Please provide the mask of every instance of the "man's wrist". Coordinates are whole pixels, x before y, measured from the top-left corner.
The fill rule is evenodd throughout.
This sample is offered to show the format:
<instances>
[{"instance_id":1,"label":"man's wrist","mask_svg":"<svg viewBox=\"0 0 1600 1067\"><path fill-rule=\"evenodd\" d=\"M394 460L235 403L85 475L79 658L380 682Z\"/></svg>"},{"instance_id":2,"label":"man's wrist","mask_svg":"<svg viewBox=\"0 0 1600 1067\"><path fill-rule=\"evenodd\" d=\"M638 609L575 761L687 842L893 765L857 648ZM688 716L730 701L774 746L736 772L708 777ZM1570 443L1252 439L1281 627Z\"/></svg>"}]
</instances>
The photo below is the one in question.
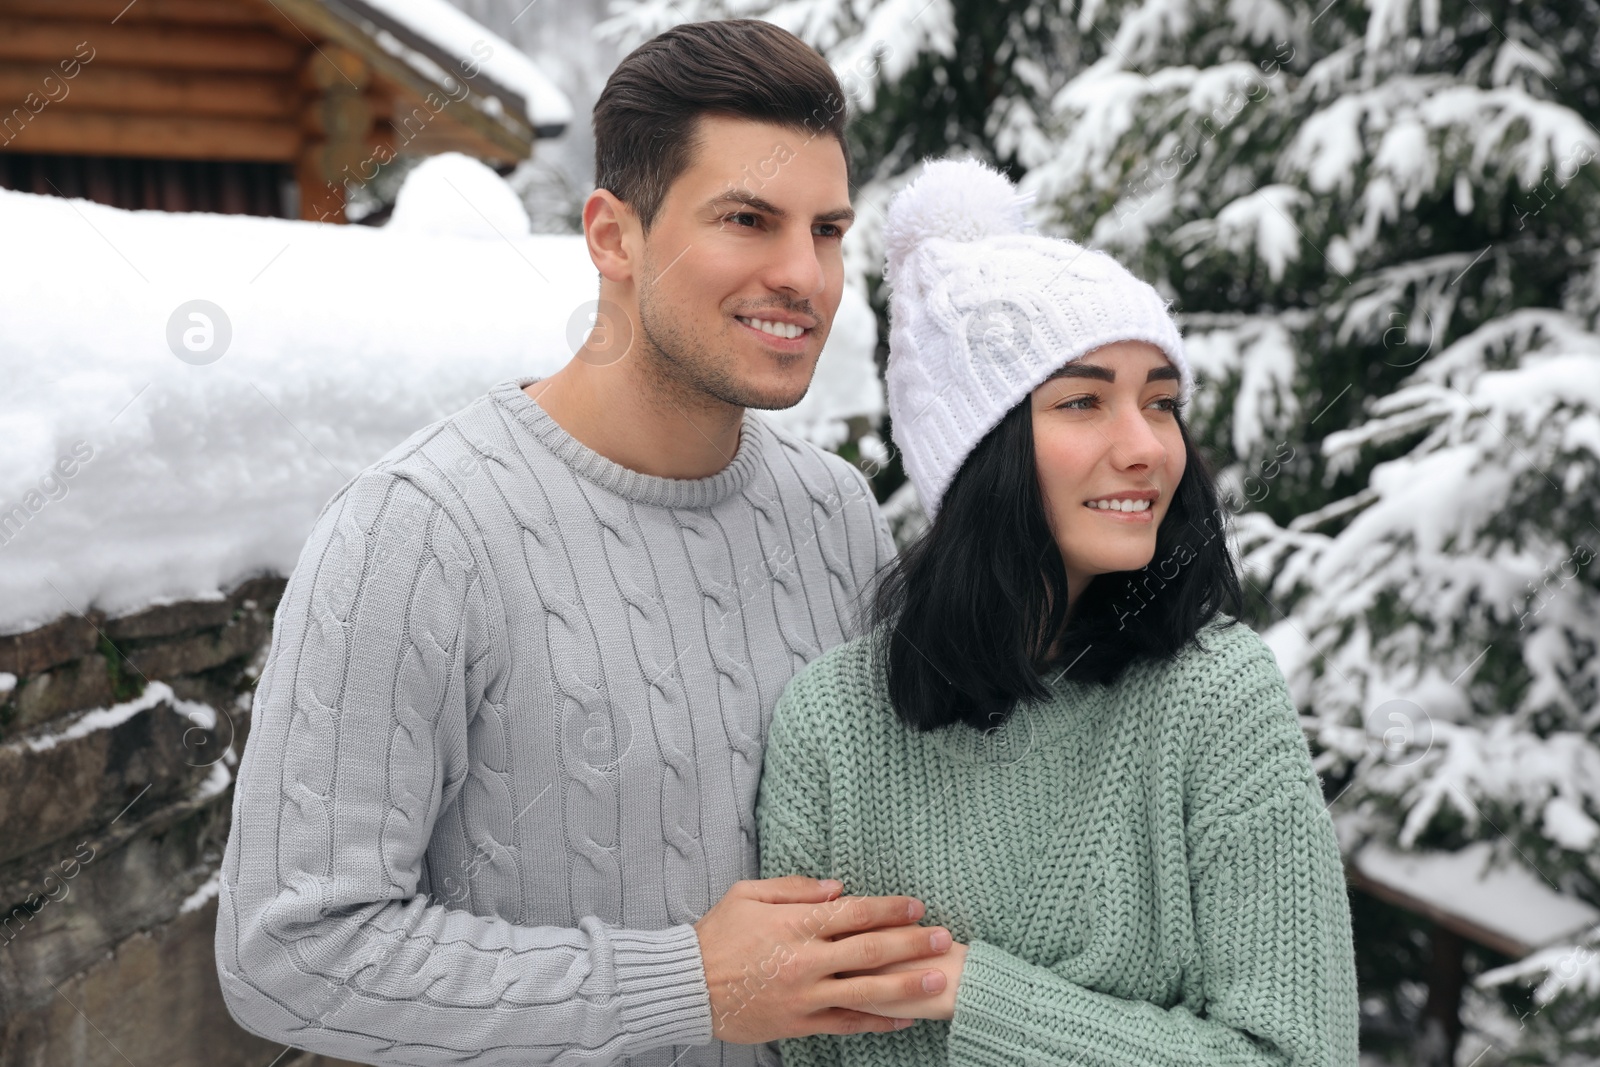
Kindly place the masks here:
<instances>
[{"instance_id":1,"label":"man's wrist","mask_svg":"<svg viewBox=\"0 0 1600 1067\"><path fill-rule=\"evenodd\" d=\"M698 936L692 925L683 924L658 931L612 929L610 936L623 1029L630 1035L630 1053L670 1045L702 1045L712 1041L712 1022L710 1000Z\"/></svg>"}]
</instances>

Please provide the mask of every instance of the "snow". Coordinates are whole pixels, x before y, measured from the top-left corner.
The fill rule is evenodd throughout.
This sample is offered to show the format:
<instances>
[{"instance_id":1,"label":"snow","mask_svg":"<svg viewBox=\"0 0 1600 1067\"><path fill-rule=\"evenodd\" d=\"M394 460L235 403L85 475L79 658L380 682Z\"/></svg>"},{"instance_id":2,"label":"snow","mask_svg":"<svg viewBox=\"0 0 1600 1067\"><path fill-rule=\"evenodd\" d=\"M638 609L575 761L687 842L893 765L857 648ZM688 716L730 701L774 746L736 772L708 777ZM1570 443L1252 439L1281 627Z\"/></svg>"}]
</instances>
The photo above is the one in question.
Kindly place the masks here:
<instances>
[{"instance_id":1,"label":"snow","mask_svg":"<svg viewBox=\"0 0 1600 1067\"><path fill-rule=\"evenodd\" d=\"M1543 831L1547 837L1568 850L1581 853L1588 852L1600 836L1600 826L1584 812L1580 804L1565 796L1552 797L1543 810Z\"/></svg>"},{"instance_id":2,"label":"snow","mask_svg":"<svg viewBox=\"0 0 1600 1067\"><path fill-rule=\"evenodd\" d=\"M1293 27L1293 22L1290 12L1276 0L1228 0L1227 7L1228 17L1251 42L1266 45L1288 40Z\"/></svg>"},{"instance_id":3,"label":"snow","mask_svg":"<svg viewBox=\"0 0 1600 1067\"><path fill-rule=\"evenodd\" d=\"M228 766L222 760L212 764L206 779L201 782L192 795L191 799L197 802L206 800L219 795L224 792L233 781L233 776Z\"/></svg>"},{"instance_id":4,"label":"snow","mask_svg":"<svg viewBox=\"0 0 1600 1067\"><path fill-rule=\"evenodd\" d=\"M0 672L0 698L6 697L15 689L18 679L16 675L9 672Z\"/></svg>"},{"instance_id":5,"label":"snow","mask_svg":"<svg viewBox=\"0 0 1600 1067\"><path fill-rule=\"evenodd\" d=\"M1523 867L1490 863L1493 850L1488 842L1480 841L1453 852L1405 853L1375 842L1363 846L1351 861L1363 875L1503 937L1532 948L1543 947L1600 923L1600 909L1552 889L1541 877Z\"/></svg>"},{"instance_id":6,"label":"snow","mask_svg":"<svg viewBox=\"0 0 1600 1067\"><path fill-rule=\"evenodd\" d=\"M1592 996L1600 994L1600 951L1582 945L1564 944L1546 948L1514 963L1483 973L1476 981L1480 987L1489 988L1526 979L1535 979L1538 983L1534 991L1534 1004L1542 1008L1564 992L1569 991ZM1600 935L1600 928L1589 932L1590 940Z\"/></svg>"},{"instance_id":7,"label":"snow","mask_svg":"<svg viewBox=\"0 0 1600 1067\"><path fill-rule=\"evenodd\" d=\"M1304 172L1311 192L1348 191L1363 155L1361 125L1366 113L1362 100L1354 96L1347 96L1334 101L1305 120L1284 156L1284 162Z\"/></svg>"},{"instance_id":8,"label":"snow","mask_svg":"<svg viewBox=\"0 0 1600 1067\"><path fill-rule=\"evenodd\" d=\"M1292 338L1285 324L1275 319L1253 317L1223 326L1191 327L1184 341L1198 378L1210 388L1236 378L1239 386L1233 404L1233 454L1240 457L1253 455L1263 448L1274 453L1279 442L1267 441L1268 428L1290 423L1298 411L1298 401L1289 385L1295 368L1295 351Z\"/></svg>"},{"instance_id":9,"label":"snow","mask_svg":"<svg viewBox=\"0 0 1600 1067\"><path fill-rule=\"evenodd\" d=\"M219 762L212 765L209 773L191 795L191 802L199 803L224 793L233 782L233 775L228 766ZM185 914L199 909L218 895L220 886L220 868L218 868L179 905L178 914Z\"/></svg>"},{"instance_id":10,"label":"snow","mask_svg":"<svg viewBox=\"0 0 1600 1067\"><path fill-rule=\"evenodd\" d=\"M1474 384L1471 397L1480 405L1493 405L1491 411L1501 429L1506 429L1505 421L1516 420L1535 425L1544 422L1557 405L1583 404L1600 410L1600 358L1592 351L1579 353L1537 354L1529 355L1515 371L1485 372Z\"/></svg>"},{"instance_id":11,"label":"snow","mask_svg":"<svg viewBox=\"0 0 1600 1067\"><path fill-rule=\"evenodd\" d=\"M1508 174L1525 190L1564 187L1583 166L1600 154L1600 134L1570 108L1539 98L1518 85L1486 89L1437 75L1407 75L1385 78L1379 86L1343 94L1306 118L1277 164L1281 175L1302 175L1312 193L1349 193L1365 173L1360 226L1350 237L1357 248L1371 246L1384 223L1392 223L1424 197L1438 194L1446 182L1441 176L1442 155L1435 145L1471 145L1466 169L1454 171L1448 179L1458 211L1471 202L1471 181L1493 182ZM1368 168L1368 138L1377 142Z\"/></svg>"},{"instance_id":12,"label":"snow","mask_svg":"<svg viewBox=\"0 0 1600 1067\"><path fill-rule=\"evenodd\" d=\"M857 34L829 49L828 57L848 98L858 109L869 110L874 106L877 81L880 77L888 84L896 83L926 52L946 57L954 56L956 34L954 8L949 0L884 0L874 6Z\"/></svg>"},{"instance_id":13,"label":"snow","mask_svg":"<svg viewBox=\"0 0 1600 1067\"><path fill-rule=\"evenodd\" d=\"M1334 549L1324 555L1319 567L1324 580L1342 573L1360 573L1361 558L1371 553L1376 545L1390 539L1408 539L1420 554L1442 552L1448 538L1464 527L1475 527L1493 516L1512 476L1507 470L1480 470L1478 448L1462 445L1419 457L1410 456L1374 467L1370 482L1380 499L1354 519Z\"/></svg>"},{"instance_id":14,"label":"snow","mask_svg":"<svg viewBox=\"0 0 1600 1067\"><path fill-rule=\"evenodd\" d=\"M531 224L522 201L506 182L479 161L459 153L446 153L428 158L412 170L398 193L390 220L385 227L388 232L440 237L458 236L493 239L502 235L527 234Z\"/></svg>"},{"instance_id":15,"label":"snow","mask_svg":"<svg viewBox=\"0 0 1600 1067\"><path fill-rule=\"evenodd\" d=\"M1298 705L1317 709L1314 734L1327 753L1362 762L1363 791L1398 801L1401 844L1419 839L1439 812L1449 809L1476 827L1479 806L1520 811L1519 829L1574 853L1587 853L1600 838L1600 751L1579 732L1590 707L1595 662L1583 644L1600 624L1600 606L1576 577L1594 559L1588 530L1557 536L1544 515L1522 503L1547 486L1565 484L1578 495L1594 470L1587 447L1600 431L1600 342L1576 317L1551 309L1524 308L1496 319L1426 359L1397 391L1369 402L1365 422L1323 440L1331 470L1344 470L1360 452L1410 438L1406 454L1371 467L1366 488L1349 499L1351 518L1334 539L1318 535L1299 518L1280 531L1264 516L1239 526L1247 569L1295 606L1279 641L1298 635L1321 651L1289 671ZM1433 721L1433 751L1413 767L1386 767L1348 727L1389 693L1404 693ZM1475 667L1510 625L1519 634L1516 652L1526 679L1512 694L1493 692L1494 677ZM1425 308L1428 294L1462 273L1455 265L1419 260L1406 269ZM1396 601L1430 622L1401 624L1373 611ZM1464 706L1476 709L1478 725L1449 726ZM1442 673L1448 685L1425 684L1423 663ZM1512 538L1502 529L1509 517L1518 525ZM1528 731L1527 715L1547 724Z\"/></svg>"},{"instance_id":16,"label":"snow","mask_svg":"<svg viewBox=\"0 0 1600 1067\"><path fill-rule=\"evenodd\" d=\"M1366 27L1366 45L1369 51L1379 52L1389 40L1405 39L1409 26L1412 0L1370 0L1371 16ZM1419 5L1423 32L1431 35L1437 31L1439 16L1438 0L1423 0Z\"/></svg>"},{"instance_id":17,"label":"snow","mask_svg":"<svg viewBox=\"0 0 1600 1067\"><path fill-rule=\"evenodd\" d=\"M1282 184L1263 187L1224 206L1213 220L1201 220L1179 228L1173 235L1175 241L1191 244L1192 249L1184 259L1192 265L1212 255L1217 248L1241 255L1252 255L1265 266L1272 281L1281 281L1288 264L1299 259L1301 236L1291 217L1309 199L1302 190Z\"/></svg>"},{"instance_id":18,"label":"snow","mask_svg":"<svg viewBox=\"0 0 1600 1067\"><path fill-rule=\"evenodd\" d=\"M1079 185L1107 186L1119 181L1123 166L1111 164L1122 142L1135 128L1145 128L1140 120L1149 100L1183 93L1205 98L1213 89L1226 88L1221 82L1208 82L1205 89L1196 87L1197 71L1192 68L1167 68L1148 76L1122 68L1115 55L1099 60L1065 85L1050 103L1057 116L1068 116L1060 143L1030 162L1033 166L1021 182L1022 190L1035 193L1041 204L1053 203L1067 190Z\"/></svg>"},{"instance_id":19,"label":"snow","mask_svg":"<svg viewBox=\"0 0 1600 1067\"><path fill-rule=\"evenodd\" d=\"M1561 444L1562 449L1570 451L1586 450L1596 457L1600 457L1600 415L1590 412L1573 419L1565 428Z\"/></svg>"},{"instance_id":20,"label":"snow","mask_svg":"<svg viewBox=\"0 0 1600 1067\"><path fill-rule=\"evenodd\" d=\"M445 0L356 0L349 8L358 11L365 6L401 24L445 50L458 61L458 70L445 72L452 78L475 76L480 70L490 79L524 98L528 117L536 127L566 125L572 121L572 108L566 97L525 54ZM437 67L386 32L374 35L381 47L437 79ZM475 99L492 99L475 93Z\"/></svg>"},{"instance_id":21,"label":"snow","mask_svg":"<svg viewBox=\"0 0 1600 1067\"><path fill-rule=\"evenodd\" d=\"M733 18L761 18L789 31L827 56L850 106L861 112L875 107L878 85L895 83L926 55L954 56L956 45L955 7L951 0L877 0L870 4L823 0L761 4L743 0L614 0L609 6L613 16L597 25L595 35L627 50L671 27L687 22Z\"/></svg>"},{"instance_id":22,"label":"snow","mask_svg":"<svg viewBox=\"0 0 1600 1067\"><path fill-rule=\"evenodd\" d=\"M202 703L174 698L172 703L175 711L190 720L196 728L207 731L214 730L216 726L218 715L217 710L209 705Z\"/></svg>"},{"instance_id":23,"label":"snow","mask_svg":"<svg viewBox=\"0 0 1600 1067\"><path fill-rule=\"evenodd\" d=\"M7 252L0 265L0 610L0 633L21 631L93 607L114 616L158 603L216 595L252 574L290 572L320 507L350 478L418 429L464 407L494 383L517 374L550 374L568 360L597 294L597 276L581 237L512 233L509 205L459 161L436 159L412 172L420 187L404 189L397 230L249 217L122 211L93 203L0 190L0 228ZM809 395L798 407L762 416L822 444L841 441L849 416L877 417L884 403L873 361L877 326L859 289L848 288Z\"/></svg>"},{"instance_id":24,"label":"snow","mask_svg":"<svg viewBox=\"0 0 1600 1067\"><path fill-rule=\"evenodd\" d=\"M165 682L151 681L140 696L132 700L103 708L91 709L72 721L65 729L8 743L6 747L13 748L25 747L33 752L47 751L62 743L86 736L96 731L114 727L141 713L164 703L176 708L181 704L192 707L192 702L180 701Z\"/></svg>"},{"instance_id":25,"label":"snow","mask_svg":"<svg viewBox=\"0 0 1600 1067\"><path fill-rule=\"evenodd\" d=\"M1130 66L1143 66L1150 62L1161 45L1175 43L1183 39L1188 31L1196 13L1189 0L1142 0L1123 11L1114 36L1107 44L1108 48ZM1080 15L1080 25L1089 28Z\"/></svg>"},{"instance_id":26,"label":"snow","mask_svg":"<svg viewBox=\"0 0 1600 1067\"><path fill-rule=\"evenodd\" d=\"M1427 128L1413 117L1393 124L1384 134L1372 163L1374 169L1389 172L1404 191L1403 206L1408 210L1415 208L1424 191L1433 189L1439 174L1439 160L1429 149Z\"/></svg>"},{"instance_id":27,"label":"snow","mask_svg":"<svg viewBox=\"0 0 1600 1067\"><path fill-rule=\"evenodd\" d=\"M220 867L203 883L180 904L178 911L182 914L197 910L218 895L220 887Z\"/></svg>"}]
</instances>

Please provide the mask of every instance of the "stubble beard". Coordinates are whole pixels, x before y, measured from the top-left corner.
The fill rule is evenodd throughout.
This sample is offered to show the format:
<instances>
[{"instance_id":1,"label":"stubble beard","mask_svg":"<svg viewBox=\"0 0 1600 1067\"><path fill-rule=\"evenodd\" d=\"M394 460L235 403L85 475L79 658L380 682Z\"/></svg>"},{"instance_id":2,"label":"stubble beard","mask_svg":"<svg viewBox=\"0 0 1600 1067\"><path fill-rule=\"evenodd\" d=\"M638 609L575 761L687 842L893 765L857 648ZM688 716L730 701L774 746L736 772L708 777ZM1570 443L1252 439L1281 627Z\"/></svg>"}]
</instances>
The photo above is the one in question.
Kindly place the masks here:
<instances>
[{"instance_id":1,"label":"stubble beard","mask_svg":"<svg viewBox=\"0 0 1600 1067\"><path fill-rule=\"evenodd\" d=\"M675 404L694 409L705 409L708 400L731 406L760 410L783 410L799 404L810 386L810 375L793 395L765 393L739 380L732 370L737 357L719 358L717 346L685 317L675 315L656 299L656 273L648 259L645 265L649 280L639 287L639 310L641 341L637 349L653 386L663 391Z\"/></svg>"}]
</instances>

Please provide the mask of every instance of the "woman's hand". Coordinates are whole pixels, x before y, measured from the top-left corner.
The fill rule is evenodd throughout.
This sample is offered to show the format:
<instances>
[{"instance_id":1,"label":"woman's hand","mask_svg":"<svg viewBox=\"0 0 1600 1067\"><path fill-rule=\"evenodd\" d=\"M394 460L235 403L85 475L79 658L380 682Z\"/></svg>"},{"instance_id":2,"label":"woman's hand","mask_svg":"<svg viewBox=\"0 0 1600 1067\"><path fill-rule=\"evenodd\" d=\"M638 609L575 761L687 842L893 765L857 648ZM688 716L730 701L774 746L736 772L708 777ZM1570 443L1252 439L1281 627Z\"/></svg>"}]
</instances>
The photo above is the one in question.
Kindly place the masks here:
<instances>
[{"instance_id":1,"label":"woman's hand","mask_svg":"<svg viewBox=\"0 0 1600 1067\"><path fill-rule=\"evenodd\" d=\"M874 1014L897 1018L932 1019L950 1020L954 1013L956 997L969 946L955 941L944 955L925 960L913 960L887 965L871 970L839 973L841 979L864 976L878 976L917 970L927 971L923 987L930 992L941 992L938 997L861 1004L858 1009Z\"/></svg>"}]
</instances>

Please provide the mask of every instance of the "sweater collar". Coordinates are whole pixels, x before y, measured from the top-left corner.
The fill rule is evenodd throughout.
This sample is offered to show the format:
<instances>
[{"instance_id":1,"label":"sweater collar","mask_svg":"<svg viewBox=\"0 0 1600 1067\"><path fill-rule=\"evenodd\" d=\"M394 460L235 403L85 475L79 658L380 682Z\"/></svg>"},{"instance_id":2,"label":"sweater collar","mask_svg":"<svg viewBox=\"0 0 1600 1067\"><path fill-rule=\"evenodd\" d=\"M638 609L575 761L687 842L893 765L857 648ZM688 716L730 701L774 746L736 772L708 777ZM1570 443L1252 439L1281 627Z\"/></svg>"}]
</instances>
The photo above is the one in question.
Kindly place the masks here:
<instances>
[{"instance_id":1,"label":"sweater collar","mask_svg":"<svg viewBox=\"0 0 1600 1067\"><path fill-rule=\"evenodd\" d=\"M566 431L522 389L542 376L519 376L499 382L490 389L490 396L550 452L580 477L619 496L648 506L695 509L711 507L743 489L759 462L767 441L767 427L748 410L744 414L738 449L729 464L714 475L697 479L678 479L645 474L623 466L589 448Z\"/></svg>"},{"instance_id":2,"label":"sweater collar","mask_svg":"<svg viewBox=\"0 0 1600 1067\"><path fill-rule=\"evenodd\" d=\"M1044 749L1081 734L1085 726L1098 715L1111 698L1111 691L1096 683L1065 679L1058 676L1045 682L1050 696L1036 703L1018 702L1003 725L982 731L964 724L955 724L937 732L939 745L958 761L999 766L1019 765L1036 749Z\"/></svg>"}]
</instances>

